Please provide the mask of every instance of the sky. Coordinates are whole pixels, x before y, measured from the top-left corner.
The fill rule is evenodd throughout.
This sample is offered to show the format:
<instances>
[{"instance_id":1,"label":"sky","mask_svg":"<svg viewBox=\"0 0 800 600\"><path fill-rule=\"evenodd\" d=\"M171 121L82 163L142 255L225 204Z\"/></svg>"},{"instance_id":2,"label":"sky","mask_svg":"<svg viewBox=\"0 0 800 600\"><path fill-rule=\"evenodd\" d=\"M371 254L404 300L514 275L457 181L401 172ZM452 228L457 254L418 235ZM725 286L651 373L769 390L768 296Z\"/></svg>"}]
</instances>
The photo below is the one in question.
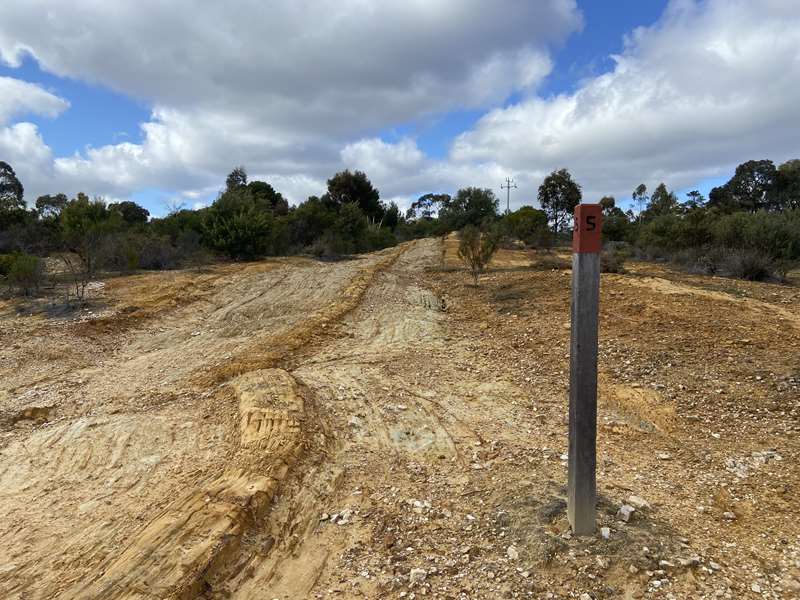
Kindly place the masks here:
<instances>
[{"instance_id":1,"label":"sky","mask_svg":"<svg viewBox=\"0 0 800 600\"><path fill-rule=\"evenodd\" d=\"M500 186L508 175L516 180L511 206L536 205L537 188L550 171L568 167L588 203L610 193L624 206L639 182L652 189L662 181L681 195L694 188L706 192L729 178L738 163L767 157L777 164L800 155L800 18L796 0L494 0L406 0L402 3L377 0L239 0L229 3L205 3L198 0L116 0L110 3L93 0L6 0L0 28L0 158L15 169L31 205L40 194L84 192L114 201L131 198L159 216L171 206L200 207L213 201L232 167L244 164L251 178L268 181L294 204L324 192L326 179L344 168L364 170L385 199L405 207L422 194L475 186L491 188L506 202Z\"/></svg>"}]
</instances>

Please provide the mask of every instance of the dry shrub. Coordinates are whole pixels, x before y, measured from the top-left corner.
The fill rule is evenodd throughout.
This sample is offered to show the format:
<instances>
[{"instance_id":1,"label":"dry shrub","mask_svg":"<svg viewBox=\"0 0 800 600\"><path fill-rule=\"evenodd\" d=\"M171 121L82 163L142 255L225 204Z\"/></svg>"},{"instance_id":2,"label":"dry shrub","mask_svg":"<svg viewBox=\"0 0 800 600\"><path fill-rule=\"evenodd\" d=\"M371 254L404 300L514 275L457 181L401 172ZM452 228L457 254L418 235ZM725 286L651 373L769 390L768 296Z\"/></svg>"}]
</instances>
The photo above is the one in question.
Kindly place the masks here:
<instances>
[{"instance_id":1,"label":"dry shrub","mask_svg":"<svg viewBox=\"0 0 800 600\"><path fill-rule=\"evenodd\" d=\"M601 255L601 272L606 273L617 273L621 274L626 272L624 266L629 254L627 245L615 242L609 242L603 249Z\"/></svg>"},{"instance_id":2,"label":"dry shrub","mask_svg":"<svg viewBox=\"0 0 800 600\"><path fill-rule=\"evenodd\" d=\"M550 270L564 270L571 269L572 265L570 261L566 259L553 254L538 255L536 262L531 266L535 270L547 271Z\"/></svg>"},{"instance_id":3,"label":"dry shrub","mask_svg":"<svg viewBox=\"0 0 800 600\"><path fill-rule=\"evenodd\" d=\"M724 263L725 269L730 276L752 281L765 281L773 278L777 278L775 274L776 266L775 261L767 255L761 252L754 250L730 250Z\"/></svg>"},{"instance_id":4,"label":"dry shrub","mask_svg":"<svg viewBox=\"0 0 800 600\"><path fill-rule=\"evenodd\" d=\"M488 234L481 234L479 229L471 225L467 225L459 233L460 238L458 251L458 255L462 260L470 271L477 286L479 277L491 260L498 247L498 237Z\"/></svg>"}]
</instances>

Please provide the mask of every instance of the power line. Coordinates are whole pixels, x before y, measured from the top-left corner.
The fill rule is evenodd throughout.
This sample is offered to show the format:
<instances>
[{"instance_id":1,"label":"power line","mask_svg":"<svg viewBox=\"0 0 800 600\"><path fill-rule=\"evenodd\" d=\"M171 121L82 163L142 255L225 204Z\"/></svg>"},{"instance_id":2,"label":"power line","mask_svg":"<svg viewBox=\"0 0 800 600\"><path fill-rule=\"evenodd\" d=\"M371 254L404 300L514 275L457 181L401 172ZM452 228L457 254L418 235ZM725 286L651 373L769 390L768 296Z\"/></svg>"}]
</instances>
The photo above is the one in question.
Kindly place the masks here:
<instances>
[{"instance_id":1,"label":"power line","mask_svg":"<svg viewBox=\"0 0 800 600\"><path fill-rule=\"evenodd\" d=\"M507 193L507 207L506 214L510 213L510 189L518 187L512 178L508 177L506 179L506 184L501 185L501 189L506 189Z\"/></svg>"}]
</instances>

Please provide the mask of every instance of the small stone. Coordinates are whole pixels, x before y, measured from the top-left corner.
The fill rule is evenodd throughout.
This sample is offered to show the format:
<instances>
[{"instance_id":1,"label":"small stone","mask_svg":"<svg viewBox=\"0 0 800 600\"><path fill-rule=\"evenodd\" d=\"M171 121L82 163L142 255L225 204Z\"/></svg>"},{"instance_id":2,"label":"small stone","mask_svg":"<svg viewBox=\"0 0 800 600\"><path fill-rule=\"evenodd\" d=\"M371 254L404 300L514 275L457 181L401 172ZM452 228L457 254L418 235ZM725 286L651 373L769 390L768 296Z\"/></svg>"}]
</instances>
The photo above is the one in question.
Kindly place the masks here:
<instances>
[{"instance_id":1,"label":"small stone","mask_svg":"<svg viewBox=\"0 0 800 600\"><path fill-rule=\"evenodd\" d=\"M632 495L627 499L627 503L637 509L649 509L650 505L647 501L638 496Z\"/></svg>"},{"instance_id":2,"label":"small stone","mask_svg":"<svg viewBox=\"0 0 800 600\"><path fill-rule=\"evenodd\" d=\"M726 520L732 521L736 519L736 517L735 513L731 512L724 512L722 517Z\"/></svg>"},{"instance_id":3,"label":"small stone","mask_svg":"<svg viewBox=\"0 0 800 600\"><path fill-rule=\"evenodd\" d=\"M611 535L611 531L609 527L602 527L601 530L601 535L603 539L608 540L610 539Z\"/></svg>"},{"instance_id":4,"label":"small stone","mask_svg":"<svg viewBox=\"0 0 800 600\"><path fill-rule=\"evenodd\" d=\"M690 567L697 566L700 562L700 557L696 555L688 558L680 558L679 561L680 566L685 568Z\"/></svg>"},{"instance_id":5,"label":"small stone","mask_svg":"<svg viewBox=\"0 0 800 600\"><path fill-rule=\"evenodd\" d=\"M639 570L635 565L631 564L628 568L628 572L632 574L634 574L638 573Z\"/></svg>"},{"instance_id":6,"label":"small stone","mask_svg":"<svg viewBox=\"0 0 800 600\"><path fill-rule=\"evenodd\" d=\"M590 594L586 593L582 593L580 597L580 600L593 600Z\"/></svg>"},{"instance_id":7,"label":"small stone","mask_svg":"<svg viewBox=\"0 0 800 600\"><path fill-rule=\"evenodd\" d=\"M338 515L338 520L336 521L338 525L345 525L349 523L352 516L353 511L350 509L346 509ZM333 522L334 520L332 517L331 521Z\"/></svg>"},{"instance_id":8,"label":"small stone","mask_svg":"<svg viewBox=\"0 0 800 600\"><path fill-rule=\"evenodd\" d=\"M509 545L506 551L506 554L509 560L518 560L519 558L519 553L515 546L511 545L510 547Z\"/></svg>"},{"instance_id":9,"label":"small stone","mask_svg":"<svg viewBox=\"0 0 800 600\"><path fill-rule=\"evenodd\" d=\"M757 593L761 593L762 591L761 587L760 586L757 582L755 582L751 584L750 588L753 592Z\"/></svg>"},{"instance_id":10,"label":"small stone","mask_svg":"<svg viewBox=\"0 0 800 600\"><path fill-rule=\"evenodd\" d=\"M667 461L672 459L672 455L670 453L664 452L665 453L661 453L657 454L657 458L660 460Z\"/></svg>"},{"instance_id":11,"label":"small stone","mask_svg":"<svg viewBox=\"0 0 800 600\"><path fill-rule=\"evenodd\" d=\"M631 516L635 511L635 507L626 504L621 506L616 515L617 518L625 522L629 522Z\"/></svg>"},{"instance_id":12,"label":"small stone","mask_svg":"<svg viewBox=\"0 0 800 600\"><path fill-rule=\"evenodd\" d=\"M721 570L722 567L717 563L713 561L711 561L709 562L709 566L712 570L716 571Z\"/></svg>"},{"instance_id":13,"label":"small stone","mask_svg":"<svg viewBox=\"0 0 800 600\"><path fill-rule=\"evenodd\" d=\"M423 569L419 568L414 568L410 570L409 576L412 583L420 583L426 579L427 575L427 571Z\"/></svg>"}]
</instances>

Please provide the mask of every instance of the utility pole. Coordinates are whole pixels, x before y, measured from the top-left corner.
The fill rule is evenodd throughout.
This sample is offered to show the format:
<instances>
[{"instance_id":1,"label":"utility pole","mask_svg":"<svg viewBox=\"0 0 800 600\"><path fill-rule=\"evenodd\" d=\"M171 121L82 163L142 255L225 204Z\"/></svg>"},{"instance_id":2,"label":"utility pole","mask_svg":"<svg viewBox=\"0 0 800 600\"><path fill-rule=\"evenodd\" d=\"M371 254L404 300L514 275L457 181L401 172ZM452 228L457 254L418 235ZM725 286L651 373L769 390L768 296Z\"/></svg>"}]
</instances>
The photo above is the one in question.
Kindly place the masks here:
<instances>
[{"instance_id":1,"label":"utility pole","mask_svg":"<svg viewBox=\"0 0 800 600\"><path fill-rule=\"evenodd\" d=\"M501 185L501 189L506 189L507 193L507 207L506 214L510 213L510 188L517 188L517 186L513 179L506 177L506 184Z\"/></svg>"}]
</instances>

